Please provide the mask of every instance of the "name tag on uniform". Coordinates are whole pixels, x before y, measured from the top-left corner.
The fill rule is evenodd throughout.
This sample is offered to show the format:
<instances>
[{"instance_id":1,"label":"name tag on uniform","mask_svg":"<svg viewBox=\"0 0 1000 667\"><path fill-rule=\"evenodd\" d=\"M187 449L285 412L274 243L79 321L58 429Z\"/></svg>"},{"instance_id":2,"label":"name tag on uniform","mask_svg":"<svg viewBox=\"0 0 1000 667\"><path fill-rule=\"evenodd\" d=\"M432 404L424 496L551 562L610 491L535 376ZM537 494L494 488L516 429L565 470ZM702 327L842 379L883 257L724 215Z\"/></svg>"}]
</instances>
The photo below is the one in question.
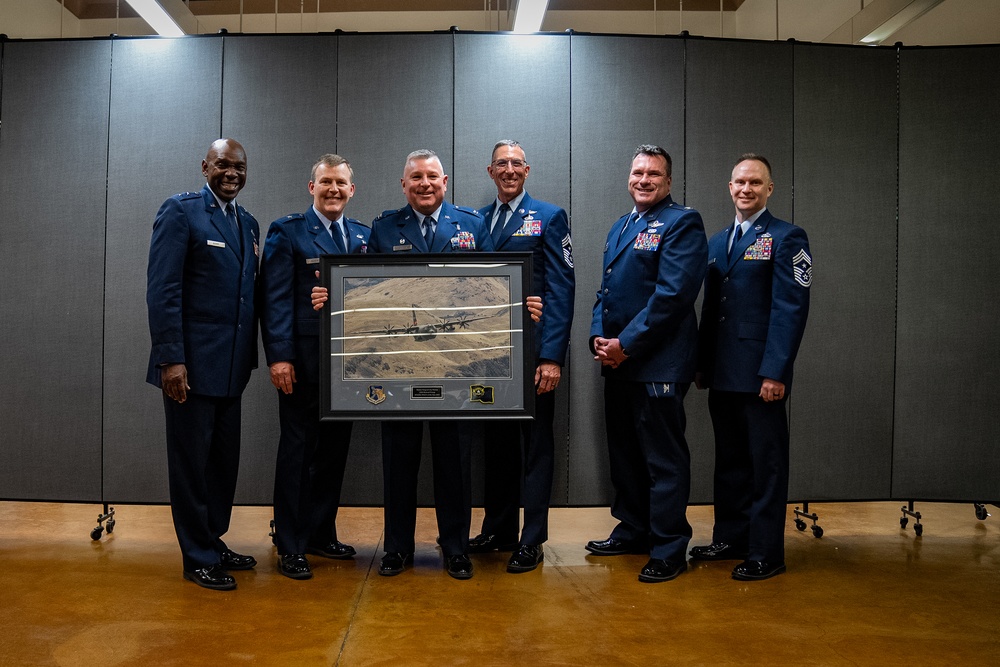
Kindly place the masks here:
<instances>
[{"instance_id":1,"label":"name tag on uniform","mask_svg":"<svg viewBox=\"0 0 1000 667\"><path fill-rule=\"evenodd\" d=\"M226 244L223 242L211 240L207 240L207 245L211 247L225 248Z\"/></svg>"},{"instance_id":2,"label":"name tag on uniform","mask_svg":"<svg viewBox=\"0 0 1000 667\"><path fill-rule=\"evenodd\" d=\"M320 258L308 258L304 261L307 265L316 264L320 263Z\"/></svg>"},{"instance_id":3,"label":"name tag on uniform","mask_svg":"<svg viewBox=\"0 0 1000 667\"><path fill-rule=\"evenodd\" d=\"M413 248L412 244L408 244L404 245L395 245L391 248L393 252L402 251L409 251Z\"/></svg>"}]
</instances>

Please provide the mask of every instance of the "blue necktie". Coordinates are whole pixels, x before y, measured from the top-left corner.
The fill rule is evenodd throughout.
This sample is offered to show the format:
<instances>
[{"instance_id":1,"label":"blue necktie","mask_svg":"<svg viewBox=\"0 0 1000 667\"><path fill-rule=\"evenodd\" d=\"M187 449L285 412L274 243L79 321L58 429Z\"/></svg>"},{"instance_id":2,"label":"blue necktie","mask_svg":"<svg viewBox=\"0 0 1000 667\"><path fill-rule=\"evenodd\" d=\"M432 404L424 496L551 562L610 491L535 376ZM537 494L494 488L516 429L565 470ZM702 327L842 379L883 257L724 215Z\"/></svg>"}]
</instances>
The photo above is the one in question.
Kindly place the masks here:
<instances>
[{"instance_id":1,"label":"blue necktie","mask_svg":"<svg viewBox=\"0 0 1000 667\"><path fill-rule=\"evenodd\" d=\"M334 242L339 252L343 254L347 253L343 237L340 226L337 221L332 221L330 227L330 232Z\"/></svg>"},{"instance_id":2,"label":"blue necktie","mask_svg":"<svg viewBox=\"0 0 1000 667\"><path fill-rule=\"evenodd\" d=\"M235 206L232 202L226 205L225 212L226 217L230 225L232 231L239 243L239 246L242 252L242 237L236 214L235 213Z\"/></svg>"},{"instance_id":3,"label":"blue necktie","mask_svg":"<svg viewBox=\"0 0 1000 667\"><path fill-rule=\"evenodd\" d=\"M737 223L734 231L732 243L731 243L728 255L728 258L731 260L737 244L742 236L743 234L742 224Z\"/></svg>"},{"instance_id":4,"label":"blue necktie","mask_svg":"<svg viewBox=\"0 0 1000 667\"><path fill-rule=\"evenodd\" d=\"M428 251L432 248L435 231L435 220L430 216L426 216L423 221L424 227L423 233Z\"/></svg>"},{"instance_id":5,"label":"blue necktie","mask_svg":"<svg viewBox=\"0 0 1000 667\"><path fill-rule=\"evenodd\" d=\"M499 245L500 238L507 219L507 213L511 210L507 203L503 203L500 208L498 215L493 228L491 232L491 236L495 246Z\"/></svg>"}]
</instances>

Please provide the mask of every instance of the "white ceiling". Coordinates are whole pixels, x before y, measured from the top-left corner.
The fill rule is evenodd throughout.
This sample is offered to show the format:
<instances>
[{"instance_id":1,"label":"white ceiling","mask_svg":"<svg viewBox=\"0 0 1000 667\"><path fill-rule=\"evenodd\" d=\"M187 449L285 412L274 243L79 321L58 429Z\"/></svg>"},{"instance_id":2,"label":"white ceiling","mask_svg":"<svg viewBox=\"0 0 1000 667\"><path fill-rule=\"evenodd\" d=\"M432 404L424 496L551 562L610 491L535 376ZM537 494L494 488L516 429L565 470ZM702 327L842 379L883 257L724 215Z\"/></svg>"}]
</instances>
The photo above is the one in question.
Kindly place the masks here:
<instances>
[{"instance_id":1,"label":"white ceiling","mask_svg":"<svg viewBox=\"0 0 1000 667\"><path fill-rule=\"evenodd\" d=\"M696 36L843 43L857 43L872 23L925 2L935 6L888 36L884 43L901 42L908 45L1000 44L1000 0L913 0L743 0L735 11L692 11L676 0L652 0L621 3L625 10L549 10L541 30L636 34L679 34L683 29ZM253 13L238 11L252 4L233 0L209 3L221 13L206 15L200 7L193 12L185 0L160 0L189 33L214 33L224 27L230 32L261 33L312 33L338 30L366 32L447 30L454 25L463 30L507 30L509 15L505 10L496 11L497 0L482 0L483 11L442 11L432 8L449 4L399 0L397 11L317 11L315 0L290 3L299 11L289 10L289 0L283 0L278 13L260 13L261 2L252 5ZM62 38L151 34L147 25L140 18L78 18L70 8L78 13L87 0L0 0L0 31L12 38ZM687 0L686 6L705 6L704 0ZM320 10L338 5L330 0L324 0ZM602 6L598 3L580 0L583 6ZM573 5L572 0L563 0L562 6ZM648 10L633 9L648 4Z\"/></svg>"}]
</instances>

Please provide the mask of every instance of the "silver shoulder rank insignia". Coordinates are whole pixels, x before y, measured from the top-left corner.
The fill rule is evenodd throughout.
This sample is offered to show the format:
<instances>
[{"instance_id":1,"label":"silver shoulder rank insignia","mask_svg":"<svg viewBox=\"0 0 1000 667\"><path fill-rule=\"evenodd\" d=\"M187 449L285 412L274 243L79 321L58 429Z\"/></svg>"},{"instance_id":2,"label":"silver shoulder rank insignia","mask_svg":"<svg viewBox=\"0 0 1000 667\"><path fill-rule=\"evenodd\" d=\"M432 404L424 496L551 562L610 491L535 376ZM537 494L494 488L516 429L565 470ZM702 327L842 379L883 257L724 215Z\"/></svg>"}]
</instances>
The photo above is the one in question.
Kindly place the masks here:
<instances>
[{"instance_id":1,"label":"silver shoulder rank insignia","mask_svg":"<svg viewBox=\"0 0 1000 667\"><path fill-rule=\"evenodd\" d=\"M794 278L797 283L806 288L810 287L812 280L812 259L805 249L801 249L793 258L792 262L793 266Z\"/></svg>"}]
</instances>

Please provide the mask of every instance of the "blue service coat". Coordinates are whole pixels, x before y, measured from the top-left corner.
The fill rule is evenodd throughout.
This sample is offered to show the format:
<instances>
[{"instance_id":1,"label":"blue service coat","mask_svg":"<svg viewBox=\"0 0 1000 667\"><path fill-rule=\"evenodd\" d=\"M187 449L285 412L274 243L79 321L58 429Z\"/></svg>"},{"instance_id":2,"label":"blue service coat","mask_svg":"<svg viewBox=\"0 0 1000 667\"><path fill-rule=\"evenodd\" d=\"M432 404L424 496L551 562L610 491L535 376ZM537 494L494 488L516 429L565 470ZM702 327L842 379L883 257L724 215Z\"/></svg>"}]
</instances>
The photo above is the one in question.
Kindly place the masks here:
<instances>
[{"instance_id":1,"label":"blue service coat","mask_svg":"<svg viewBox=\"0 0 1000 667\"><path fill-rule=\"evenodd\" d=\"M259 224L250 213L237 204L242 240L237 238L207 184L199 193L182 193L168 198L159 209L153 226L147 274L147 307L152 346L146 381L161 388L161 364L185 363L191 392L207 396L236 397L241 395L257 362L257 340L254 296L258 262Z\"/></svg>"},{"instance_id":2,"label":"blue service coat","mask_svg":"<svg viewBox=\"0 0 1000 667\"><path fill-rule=\"evenodd\" d=\"M694 378L696 362L697 322L694 306L705 274L707 243L701 216L696 210L676 204L669 196L649 209L638 224L632 224L620 239L621 231L629 215L623 216L612 227L608 235L603 257L603 277L593 312L590 337L618 338L628 357L616 370L603 365L602 374L613 375L620 380L644 382L691 382Z\"/></svg>"},{"instance_id":3,"label":"blue service coat","mask_svg":"<svg viewBox=\"0 0 1000 667\"><path fill-rule=\"evenodd\" d=\"M421 232L419 218L409 204L400 209L385 211L373 221L368 251L373 253L424 252L494 251L494 247L487 228L479 214L471 210L454 206L445 200L442 205L432 248L428 247Z\"/></svg>"},{"instance_id":4,"label":"blue service coat","mask_svg":"<svg viewBox=\"0 0 1000 667\"><path fill-rule=\"evenodd\" d=\"M311 206L304 214L294 214L272 222L266 237L262 260L259 292L260 296L261 330L266 361L268 365L278 362L289 362L294 365L297 381L319 383L319 357L320 313L312 308L311 289L320 282L316 277L320 255L341 253ZM345 216L350 254L367 252L371 228Z\"/></svg>"},{"instance_id":5,"label":"blue service coat","mask_svg":"<svg viewBox=\"0 0 1000 667\"><path fill-rule=\"evenodd\" d=\"M544 307L544 318L534 326L534 349L538 358L564 365L574 310L575 281L570 230L567 214L562 208L533 198L526 192L517 210L513 211L506 223L495 246L496 251L532 252L533 294L541 296ZM479 211L488 226L494 215L496 200Z\"/></svg>"},{"instance_id":6,"label":"blue service coat","mask_svg":"<svg viewBox=\"0 0 1000 667\"><path fill-rule=\"evenodd\" d=\"M709 242L709 255L700 331L699 368L704 386L721 391L759 393L764 377L785 383L786 395L791 391L793 366L806 324L812 275L812 261L806 233L803 229L776 218L765 210L737 243L729 261L727 247L732 225L714 235Z\"/></svg>"}]
</instances>

